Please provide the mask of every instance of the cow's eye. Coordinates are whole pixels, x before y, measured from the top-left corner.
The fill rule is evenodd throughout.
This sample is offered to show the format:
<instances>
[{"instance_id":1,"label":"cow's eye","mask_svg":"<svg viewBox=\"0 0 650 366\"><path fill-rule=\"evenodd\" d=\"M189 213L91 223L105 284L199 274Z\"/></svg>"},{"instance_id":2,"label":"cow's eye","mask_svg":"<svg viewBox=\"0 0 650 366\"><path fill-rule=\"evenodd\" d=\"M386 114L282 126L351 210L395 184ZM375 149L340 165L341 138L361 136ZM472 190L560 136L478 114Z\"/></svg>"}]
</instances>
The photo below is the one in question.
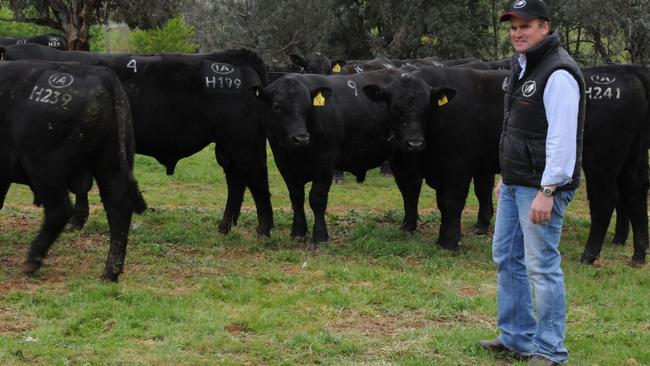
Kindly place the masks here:
<instances>
[{"instance_id":1,"label":"cow's eye","mask_svg":"<svg viewBox=\"0 0 650 366\"><path fill-rule=\"evenodd\" d=\"M279 104L274 102L271 107L274 112L281 112L282 110L282 109L279 105Z\"/></svg>"}]
</instances>

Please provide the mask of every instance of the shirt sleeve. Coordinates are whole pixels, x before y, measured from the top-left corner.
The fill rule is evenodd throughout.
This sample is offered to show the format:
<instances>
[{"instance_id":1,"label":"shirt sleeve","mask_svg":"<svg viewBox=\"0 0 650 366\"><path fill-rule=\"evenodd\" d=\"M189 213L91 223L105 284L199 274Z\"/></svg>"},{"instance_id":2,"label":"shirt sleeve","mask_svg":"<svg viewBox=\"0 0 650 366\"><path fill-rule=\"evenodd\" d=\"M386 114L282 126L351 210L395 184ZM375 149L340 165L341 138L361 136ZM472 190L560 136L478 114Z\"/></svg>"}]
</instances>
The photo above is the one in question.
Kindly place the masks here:
<instances>
[{"instance_id":1,"label":"shirt sleeve","mask_svg":"<svg viewBox=\"0 0 650 366\"><path fill-rule=\"evenodd\" d=\"M546 144L546 163L541 182L542 186L553 185L564 185L571 181L575 167L576 157L576 140L579 109L580 93L577 81L567 70L557 70L550 75L545 88L543 98L548 124Z\"/></svg>"}]
</instances>

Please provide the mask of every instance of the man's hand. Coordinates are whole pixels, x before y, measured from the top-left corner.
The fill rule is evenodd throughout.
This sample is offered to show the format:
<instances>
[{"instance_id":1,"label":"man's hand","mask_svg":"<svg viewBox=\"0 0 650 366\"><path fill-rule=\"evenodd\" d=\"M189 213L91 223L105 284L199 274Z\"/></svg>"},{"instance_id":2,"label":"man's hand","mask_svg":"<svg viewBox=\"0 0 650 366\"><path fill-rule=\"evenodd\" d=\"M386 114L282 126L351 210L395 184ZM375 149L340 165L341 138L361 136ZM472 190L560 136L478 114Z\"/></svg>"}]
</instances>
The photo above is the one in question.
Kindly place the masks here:
<instances>
[{"instance_id":1,"label":"man's hand","mask_svg":"<svg viewBox=\"0 0 650 366\"><path fill-rule=\"evenodd\" d=\"M550 221L550 216L552 211L554 199L551 197L544 196L540 190L537 194L531 206L529 215L532 223L537 224L541 224Z\"/></svg>"},{"instance_id":2,"label":"man's hand","mask_svg":"<svg viewBox=\"0 0 650 366\"><path fill-rule=\"evenodd\" d=\"M502 178L500 178L495 188L495 192L497 200L498 200L501 188L502 182Z\"/></svg>"}]
</instances>

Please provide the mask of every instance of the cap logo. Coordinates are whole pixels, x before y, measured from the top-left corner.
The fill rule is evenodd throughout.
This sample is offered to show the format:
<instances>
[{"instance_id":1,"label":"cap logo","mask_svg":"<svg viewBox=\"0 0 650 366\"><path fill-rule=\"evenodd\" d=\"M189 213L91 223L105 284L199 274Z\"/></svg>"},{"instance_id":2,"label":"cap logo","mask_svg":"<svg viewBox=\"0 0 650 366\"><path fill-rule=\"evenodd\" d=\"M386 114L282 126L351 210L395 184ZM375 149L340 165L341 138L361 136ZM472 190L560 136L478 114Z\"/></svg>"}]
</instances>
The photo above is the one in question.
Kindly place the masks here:
<instances>
[{"instance_id":1,"label":"cap logo","mask_svg":"<svg viewBox=\"0 0 650 366\"><path fill-rule=\"evenodd\" d=\"M518 0L513 4L513 8L518 9L522 8L526 6L526 1L524 0Z\"/></svg>"},{"instance_id":2,"label":"cap logo","mask_svg":"<svg viewBox=\"0 0 650 366\"><path fill-rule=\"evenodd\" d=\"M531 80L525 83L522 87L522 92L524 97L529 97L533 95L535 93L536 89L536 85L535 81Z\"/></svg>"}]
</instances>

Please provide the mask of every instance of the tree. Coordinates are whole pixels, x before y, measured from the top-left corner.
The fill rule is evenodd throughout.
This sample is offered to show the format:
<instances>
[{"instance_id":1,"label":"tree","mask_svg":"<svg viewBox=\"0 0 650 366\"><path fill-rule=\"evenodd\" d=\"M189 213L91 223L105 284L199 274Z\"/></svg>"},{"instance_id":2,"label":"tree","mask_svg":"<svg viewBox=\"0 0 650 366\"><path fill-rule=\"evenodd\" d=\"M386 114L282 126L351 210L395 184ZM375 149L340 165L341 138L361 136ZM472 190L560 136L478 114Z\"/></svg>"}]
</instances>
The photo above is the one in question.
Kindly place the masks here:
<instances>
[{"instance_id":1,"label":"tree","mask_svg":"<svg viewBox=\"0 0 650 366\"><path fill-rule=\"evenodd\" d=\"M169 0L151 0L137 1L115 0L0 0L0 4L8 5L13 12L16 20L49 27L59 31L65 35L70 50L89 50L90 28L93 23L100 22L106 22L110 20L125 22L131 26L136 27L149 28L162 25L166 19L170 18L177 14L181 2Z\"/></svg>"},{"instance_id":2,"label":"tree","mask_svg":"<svg viewBox=\"0 0 650 366\"><path fill-rule=\"evenodd\" d=\"M179 16L167 21L163 27L145 31L141 30L133 32L131 42L135 53L152 53L169 52L192 53L198 49L198 45L192 43L192 39L195 35L193 28L186 25L181 17Z\"/></svg>"}]
</instances>

